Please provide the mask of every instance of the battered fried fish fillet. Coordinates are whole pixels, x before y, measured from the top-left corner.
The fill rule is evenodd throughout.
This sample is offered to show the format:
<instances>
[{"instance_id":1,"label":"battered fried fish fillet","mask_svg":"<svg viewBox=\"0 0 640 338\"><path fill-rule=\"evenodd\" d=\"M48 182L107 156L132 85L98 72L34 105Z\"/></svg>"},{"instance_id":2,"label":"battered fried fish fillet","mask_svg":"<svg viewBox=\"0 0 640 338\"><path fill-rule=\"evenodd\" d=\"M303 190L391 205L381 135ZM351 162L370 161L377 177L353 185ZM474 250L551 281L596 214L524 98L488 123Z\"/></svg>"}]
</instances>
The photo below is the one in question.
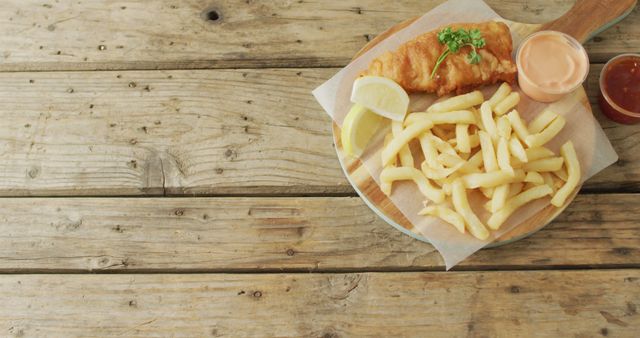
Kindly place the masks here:
<instances>
[{"instance_id":1,"label":"battered fried fish fillet","mask_svg":"<svg viewBox=\"0 0 640 338\"><path fill-rule=\"evenodd\" d=\"M440 44L437 35L442 28L423 34L399 47L396 51L386 53L372 61L368 69L361 75L383 76L391 79L398 83L408 92L435 92L439 97L453 92L460 94L470 91L482 85L493 84L500 81L514 83L518 69L512 60L512 42L509 27L504 23L491 21L482 23L464 23L447 25L455 30L462 28L467 30L474 29L479 29L486 43L485 47L478 50L481 60L479 64L470 64L467 60L467 56L472 47L467 46L462 48L456 53L451 53L439 67L433 80L430 76L437 59L447 46Z\"/></svg>"}]
</instances>

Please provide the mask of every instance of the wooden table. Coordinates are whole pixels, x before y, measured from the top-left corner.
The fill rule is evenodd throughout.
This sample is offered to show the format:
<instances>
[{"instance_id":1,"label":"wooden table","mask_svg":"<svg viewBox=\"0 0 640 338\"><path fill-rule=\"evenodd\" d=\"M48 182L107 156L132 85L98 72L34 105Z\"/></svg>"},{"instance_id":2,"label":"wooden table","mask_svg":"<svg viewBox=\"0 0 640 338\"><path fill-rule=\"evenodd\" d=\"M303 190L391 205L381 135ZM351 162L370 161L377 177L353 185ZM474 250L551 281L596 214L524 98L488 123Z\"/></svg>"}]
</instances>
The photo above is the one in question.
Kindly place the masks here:
<instances>
[{"instance_id":1,"label":"wooden table","mask_svg":"<svg viewBox=\"0 0 640 338\"><path fill-rule=\"evenodd\" d=\"M620 156L620 161L588 181L579 197L555 222L531 237L503 247L481 251L446 273L442 259L430 245L408 238L379 219L359 199L342 174L332 143L330 121L309 92L345 65L359 48L387 27L434 7L440 0L377 1L129 0L5 0L0 8L0 262L0 336L18 337L247 336L517 336L638 336L640 324L640 126L621 126L603 118L596 104L597 78L603 62L620 53L640 51L640 12L637 8L628 18L586 44L592 63L587 86L595 113ZM571 0L543 1L488 0L500 15L520 21L545 22L560 15L573 4Z\"/></svg>"}]
</instances>

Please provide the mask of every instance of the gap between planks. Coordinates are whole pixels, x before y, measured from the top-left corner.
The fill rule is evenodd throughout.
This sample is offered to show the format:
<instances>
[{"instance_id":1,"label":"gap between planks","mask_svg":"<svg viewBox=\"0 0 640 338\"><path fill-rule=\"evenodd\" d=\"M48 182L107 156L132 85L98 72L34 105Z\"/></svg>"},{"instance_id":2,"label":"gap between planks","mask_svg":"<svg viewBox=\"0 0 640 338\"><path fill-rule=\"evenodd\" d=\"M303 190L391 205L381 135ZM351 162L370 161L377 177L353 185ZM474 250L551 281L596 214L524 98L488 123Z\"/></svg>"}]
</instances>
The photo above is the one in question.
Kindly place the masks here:
<instances>
[{"instance_id":1,"label":"gap between planks","mask_svg":"<svg viewBox=\"0 0 640 338\"><path fill-rule=\"evenodd\" d=\"M534 272L557 271L583 271L632 270L640 269L640 264L630 263L631 264L577 265L552 265L541 267L536 267L523 265L519 266L469 266L455 267L446 272L442 267L406 268L356 268L326 269L320 270L293 268L255 269L186 269L182 270L170 269L138 269L116 270L101 270L47 269L14 269L6 270L0 269L0 275L83 275L87 274L98 275L165 275L216 274L223 275L227 274L240 275L268 275L289 274L312 275L335 274L360 273L418 273L422 272L442 274L461 272L514 272L521 271Z\"/></svg>"}]
</instances>

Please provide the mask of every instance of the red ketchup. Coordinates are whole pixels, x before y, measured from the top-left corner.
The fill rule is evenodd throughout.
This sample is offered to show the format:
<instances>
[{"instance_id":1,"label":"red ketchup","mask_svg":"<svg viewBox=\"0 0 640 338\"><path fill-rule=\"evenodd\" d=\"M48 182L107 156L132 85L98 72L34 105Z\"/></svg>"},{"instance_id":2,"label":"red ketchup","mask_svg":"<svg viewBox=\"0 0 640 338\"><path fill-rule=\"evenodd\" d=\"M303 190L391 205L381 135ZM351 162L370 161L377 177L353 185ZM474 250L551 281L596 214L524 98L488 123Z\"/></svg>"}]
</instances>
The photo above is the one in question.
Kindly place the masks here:
<instances>
[{"instance_id":1,"label":"red ketchup","mask_svg":"<svg viewBox=\"0 0 640 338\"><path fill-rule=\"evenodd\" d=\"M600 87L601 91L599 99L599 104L603 113L609 118L614 121L625 124L634 124L640 122L640 55L634 54L624 54L611 59L604 67L600 76Z\"/></svg>"}]
</instances>

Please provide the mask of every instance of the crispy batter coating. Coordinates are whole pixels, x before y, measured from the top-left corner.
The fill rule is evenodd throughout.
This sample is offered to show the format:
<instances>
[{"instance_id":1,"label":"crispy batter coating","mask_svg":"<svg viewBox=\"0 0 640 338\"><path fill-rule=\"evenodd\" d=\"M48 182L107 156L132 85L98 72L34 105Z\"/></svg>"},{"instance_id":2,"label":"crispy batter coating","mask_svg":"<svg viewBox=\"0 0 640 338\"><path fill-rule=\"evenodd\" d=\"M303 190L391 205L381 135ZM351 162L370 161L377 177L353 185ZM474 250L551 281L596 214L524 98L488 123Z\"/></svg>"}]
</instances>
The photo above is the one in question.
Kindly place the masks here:
<instances>
[{"instance_id":1,"label":"crispy batter coating","mask_svg":"<svg viewBox=\"0 0 640 338\"><path fill-rule=\"evenodd\" d=\"M515 80L517 72L516 66L512 59L512 41L508 26L501 22L490 21L482 23L464 23L448 25L455 30L459 28L469 29L479 29L486 42L486 46L478 51L482 58L479 64L470 64L467 60L467 56L472 47L465 46L456 53L451 53L439 67L434 78L430 78L431 73L440 54L445 50L446 46L439 43L437 35L442 28L423 34L401 46L395 52L387 52L371 62L368 69L362 75L384 76L398 82L407 92L435 92L440 96L452 93L461 94L472 90L482 85L486 85L504 81L512 84Z\"/></svg>"}]
</instances>

